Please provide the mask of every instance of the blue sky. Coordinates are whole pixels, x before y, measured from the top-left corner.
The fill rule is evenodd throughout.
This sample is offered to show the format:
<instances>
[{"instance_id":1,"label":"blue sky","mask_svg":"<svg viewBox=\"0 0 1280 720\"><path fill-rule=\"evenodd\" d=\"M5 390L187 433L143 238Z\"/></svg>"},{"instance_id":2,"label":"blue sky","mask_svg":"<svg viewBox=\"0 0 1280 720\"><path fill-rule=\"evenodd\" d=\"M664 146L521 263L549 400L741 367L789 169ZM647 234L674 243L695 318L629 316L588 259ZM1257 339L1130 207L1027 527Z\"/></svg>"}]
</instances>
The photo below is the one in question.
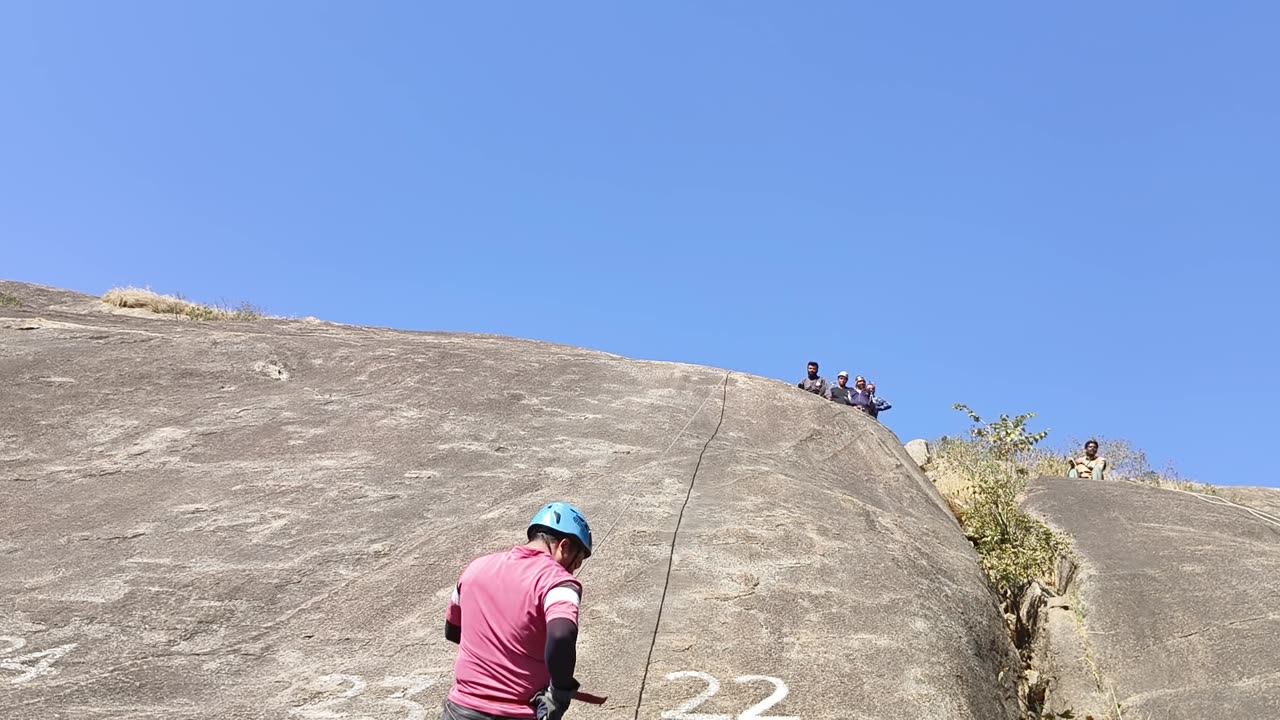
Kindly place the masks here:
<instances>
[{"instance_id":1,"label":"blue sky","mask_svg":"<svg viewBox=\"0 0 1280 720\"><path fill-rule=\"evenodd\" d=\"M1275 441L1280 198L1279 4L1260 1L1179 7L1161 3L742 3L601 3L11 2L0 5L0 276L96 293L127 283L206 300L250 300L275 313L412 329L499 333L601 349L629 356L708 364L797 382L808 359L873 378L895 407L882 418L905 439L963 431L957 401L990 415L1034 411L1055 436L1123 436L1192 477L1215 483L1280 485L1268 453Z\"/></svg>"}]
</instances>

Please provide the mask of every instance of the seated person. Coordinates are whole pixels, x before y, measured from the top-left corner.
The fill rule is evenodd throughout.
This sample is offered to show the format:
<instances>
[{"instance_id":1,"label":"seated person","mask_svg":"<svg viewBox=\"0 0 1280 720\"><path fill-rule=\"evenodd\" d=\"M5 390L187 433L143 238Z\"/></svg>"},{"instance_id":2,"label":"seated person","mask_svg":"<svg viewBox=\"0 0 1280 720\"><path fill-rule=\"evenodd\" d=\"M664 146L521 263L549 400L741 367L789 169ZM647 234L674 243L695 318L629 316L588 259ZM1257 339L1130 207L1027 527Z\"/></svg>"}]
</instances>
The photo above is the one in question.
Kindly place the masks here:
<instances>
[{"instance_id":1,"label":"seated person","mask_svg":"<svg viewBox=\"0 0 1280 720\"><path fill-rule=\"evenodd\" d=\"M828 385L824 395L828 399L841 404L850 404L849 399L849 394L852 389L847 386L848 378L848 372L842 371L837 375L837 385Z\"/></svg>"},{"instance_id":2,"label":"seated person","mask_svg":"<svg viewBox=\"0 0 1280 720\"><path fill-rule=\"evenodd\" d=\"M828 385L824 378L818 375L819 366L817 362L810 361L807 367L807 377L798 384L799 388L818 395L823 395Z\"/></svg>"},{"instance_id":3,"label":"seated person","mask_svg":"<svg viewBox=\"0 0 1280 720\"><path fill-rule=\"evenodd\" d=\"M1104 474L1107 463L1106 459L1098 456L1099 445L1097 440L1091 439L1084 445L1085 455L1072 459L1072 465L1067 476L1074 478L1081 478L1104 479Z\"/></svg>"}]
</instances>

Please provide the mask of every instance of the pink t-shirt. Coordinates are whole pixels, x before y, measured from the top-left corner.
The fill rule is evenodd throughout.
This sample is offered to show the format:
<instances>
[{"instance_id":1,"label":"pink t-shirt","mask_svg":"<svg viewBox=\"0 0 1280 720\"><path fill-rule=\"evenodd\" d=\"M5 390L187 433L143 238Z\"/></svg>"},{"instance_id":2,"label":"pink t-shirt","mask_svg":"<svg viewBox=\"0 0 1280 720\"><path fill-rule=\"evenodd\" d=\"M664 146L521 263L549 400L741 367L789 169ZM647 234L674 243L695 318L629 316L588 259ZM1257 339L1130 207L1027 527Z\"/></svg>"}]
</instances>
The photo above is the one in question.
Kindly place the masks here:
<instances>
[{"instance_id":1,"label":"pink t-shirt","mask_svg":"<svg viewBox=\"0 0 1280 720\"><path fill-rule=\"evenodd\" d=\"M552 619L565 618L577 623L582 588L577 579L547 553L520 545L510 550L475 559L464 571L448 608L447 621L462 628L460 645L455 668L455 682L448 699L461 706L487 714L511 718L533 718L537 716L528 702L551 683L545 661L546 625Z\"/></svg>"}]
</instances>

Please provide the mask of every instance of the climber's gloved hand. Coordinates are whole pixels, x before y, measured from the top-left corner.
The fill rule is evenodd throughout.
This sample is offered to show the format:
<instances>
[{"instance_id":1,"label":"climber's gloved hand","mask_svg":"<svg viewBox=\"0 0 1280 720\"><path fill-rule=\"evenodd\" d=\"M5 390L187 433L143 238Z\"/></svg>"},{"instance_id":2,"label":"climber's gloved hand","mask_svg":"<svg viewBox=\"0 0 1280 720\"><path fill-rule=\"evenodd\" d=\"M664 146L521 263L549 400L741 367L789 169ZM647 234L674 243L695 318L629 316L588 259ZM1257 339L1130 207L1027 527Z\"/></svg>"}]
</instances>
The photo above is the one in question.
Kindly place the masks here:
<instances>
[{"instance_id":1,"label":"climber's gloved hand","mask_svg":"<svg viewBox=\"0 0 1280 720\"><path fill-rule=\"evenodd\" d=\"M573 681L571 688L562 688L551 686L535 696L531 704L536 711L538 720L561 720L568 708L579 685L578 681Z\"/></svg>"}]
</instances>

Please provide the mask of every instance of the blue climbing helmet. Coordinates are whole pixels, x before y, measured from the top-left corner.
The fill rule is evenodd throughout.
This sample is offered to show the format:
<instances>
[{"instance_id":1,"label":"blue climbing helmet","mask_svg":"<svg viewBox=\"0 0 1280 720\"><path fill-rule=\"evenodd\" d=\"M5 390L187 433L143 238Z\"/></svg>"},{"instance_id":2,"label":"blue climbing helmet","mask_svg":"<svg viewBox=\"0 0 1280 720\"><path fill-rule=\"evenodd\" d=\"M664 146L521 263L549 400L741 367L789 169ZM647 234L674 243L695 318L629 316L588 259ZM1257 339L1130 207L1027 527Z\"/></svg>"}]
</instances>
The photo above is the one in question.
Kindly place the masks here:
<instances>
[{"instance_id":1,"label":"blue climbing helmet","mask_svg":"<svg viewBox=\"0 0 1280 720\"><path fill-rule=\"evenodd\" d=\"M539 527L572 537L579 541L586 551L586 556L590 557L592 550L592 534L587 520L579 510L570 504L562 502L553 502L542 508L531 520L527 533L531 539Z\"/></svg>"}]
</instances>

